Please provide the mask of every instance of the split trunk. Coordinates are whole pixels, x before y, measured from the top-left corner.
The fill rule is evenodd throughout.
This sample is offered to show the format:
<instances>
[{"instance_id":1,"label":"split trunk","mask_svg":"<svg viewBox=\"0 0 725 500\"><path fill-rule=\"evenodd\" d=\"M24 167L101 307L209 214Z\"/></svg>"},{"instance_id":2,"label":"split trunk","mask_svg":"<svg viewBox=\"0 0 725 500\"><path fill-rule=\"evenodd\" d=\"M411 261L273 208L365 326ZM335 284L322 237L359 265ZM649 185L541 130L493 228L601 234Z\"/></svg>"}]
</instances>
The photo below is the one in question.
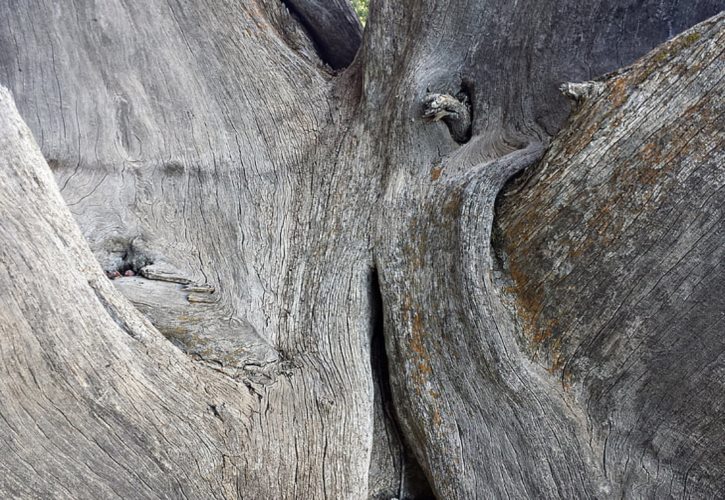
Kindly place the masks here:
<instances>
[{"instance_id":1,"label":"split trunk","mask_svg":"<svg viewBox=\"0 0 725 500\"><path fill-rule=\"evenodd\" d=\"M723 156L723 14L668 40L723 8L722 2L534 1L373 0L364 36L347 3L309 0L113 1L13 2L0 3L0 84L0 155L0 494L7 498L457 498L718 497L725 494L725 266L725 162ZM449 122L420 119L429 93L450 94L470 106L471 129L452 138ZM569 99L559 92L560 84L596 81L568 87Z\"/></svg>"}]
</instances>

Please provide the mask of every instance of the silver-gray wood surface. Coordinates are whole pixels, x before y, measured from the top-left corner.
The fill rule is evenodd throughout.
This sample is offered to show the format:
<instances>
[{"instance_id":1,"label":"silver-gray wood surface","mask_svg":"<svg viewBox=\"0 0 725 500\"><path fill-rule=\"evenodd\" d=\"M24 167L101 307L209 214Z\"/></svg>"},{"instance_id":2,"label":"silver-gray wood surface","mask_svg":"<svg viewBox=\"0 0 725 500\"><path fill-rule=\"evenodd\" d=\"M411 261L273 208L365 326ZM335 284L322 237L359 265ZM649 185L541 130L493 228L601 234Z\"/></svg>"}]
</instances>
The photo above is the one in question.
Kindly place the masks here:
<instances>
[{"instance_id":1,"label":"silver-gray wood surface","mask_svg":"<svg viewBox=\"0 0 725 500\"><path fill-rule=\"evenodd\" d=\"M340 31L325 38L325 22L303 21L317 1L290 0L291 13L276 0L135 2L134 1L14 2L0 3L0 84L0 161L0 494L23 498L421 498L433 492L440 498L718 497L725 482L723 391L723 231L722 14L673 40L620 73L606 76L577 104L559 93L561 83L586 81L633 62L655 46L722 8L719 2L507 2L374 1L359 56L346 71L331 70L350 60L348 46L333 62L334 35L357 32L344 2L328 4ZM429 93L465 94L471 105L471 140L459 145L443 123L422 120L423 99ZM113 271L135 275L108 280Z\"/></svg>"}]
</instances>

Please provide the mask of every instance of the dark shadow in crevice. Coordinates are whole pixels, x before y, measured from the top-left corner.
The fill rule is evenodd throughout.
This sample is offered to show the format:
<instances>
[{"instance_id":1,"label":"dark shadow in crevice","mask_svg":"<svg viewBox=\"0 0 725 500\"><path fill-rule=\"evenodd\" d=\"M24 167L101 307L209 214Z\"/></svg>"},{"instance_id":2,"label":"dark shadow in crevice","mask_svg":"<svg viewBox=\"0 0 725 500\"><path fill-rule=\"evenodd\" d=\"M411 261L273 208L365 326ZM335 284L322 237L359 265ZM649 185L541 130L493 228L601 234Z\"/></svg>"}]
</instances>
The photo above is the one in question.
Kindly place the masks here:
<instances>
[{"instance_id":1,"label":"dark shadow in crevice","mask_svg":"<svg viewBox=\"0 0 725 500\"><path fill-rule=\"evenodd\" d=\"M472 138L474 123L476 118L475 101L475 84L473 80L469 78L462 78L460 89L456 96L460 101L467 105L469 112L469 119L468 117L469 124L463 135L456 141L462 144L467 143Z\"/></svg>"},{"instance_id":2,"label":"dark shadow in crevice","mask_svg":"<svg viewBox=\"0 0 725 500\"><path fill-rule=\"evenodd\" d=\"M497 214L499 210L501 201L502 191L497 196L494 205L494 215L490 237L490 242L493 270L499 273L506 273L508 270L508 264L504 247L504 237L503 232L497 223Z\"/></svg>"},{"instance_id":3,"label":"dark shadow in crevice","mask_svg":"<svg viewBox=\"0 0 725 500\"><path fill-rule=\"evenodd\" d=\"M528 187L530 181L536 173L539 162L526 168L517 173L508 179L495 198L494 207L494 214L492 224L490 240L491 252L493 258L494 270L506 274L510 274L505 248L505 237L503 229L499 224L500 218L500 213L506 197L515 195Z\"/></svg>"},{"instance_id":4,"label":"dark shadow in crevice","mask_svg":"<svg viewBox=\"0 0 725 500\"><path fill-rule=\"evenodd\" d=\"M108 250L108 257L104 266L105 271L107 276L112 279L122 276L136 276L140 274L142 268L153 264L153 260L133 242L135 240L126 240L118 238L112 241L113 249Z\"/></svg>"},{"instance_id":5,"label":"dark shadow in crevice","mask_svg":"<svg viewBox=\"0 0 725 500\"><path fill-rule=\"evenodd\" d=\"M462 80L459 89L454 93L449 89L431 92L429 87L425 96L422 101L421 112L423 120L429 122L442 121L447 127L453 140L462 145L470 141L472 134L473 98L475 94L475 87L473 82L469 80Z\"/></svg>"},{"instance_id":6,"label":"dark shadow in crevice","mask_svg":"<svg viewBox=\"0 0 725 500\"><path fill-rule=\"evenodd\" d=\"M375 428L371 472L380 473L380 463L376 463L376 455L383 461L392 459L391 466L381 472L387 475L387 478L371 477L378 480L376 484L386 484L388 487L371 488L369 498L378 499L421 500L436 499L423 471L406 442L396 417L390 383L389 363L385 343L384 318L383 302L377 270L373 269L370 274L369 283L369 299L371 307L370 323L371 327L371 342L370 353L375 393Z\"/></svg>"},{"instance_id":7,"label":"dark shadow in crevice","mask_svg":"<svg viewBox=\"0 0 725 500\"><path fill-rule=\"evenodd\" d=\"M362 43L362 28L349 0L281 0L292 15L296 17L307 32L315 47L318 54L323 61L335 70L344 69L352 63Z\"/></svg>"}]
</instances>

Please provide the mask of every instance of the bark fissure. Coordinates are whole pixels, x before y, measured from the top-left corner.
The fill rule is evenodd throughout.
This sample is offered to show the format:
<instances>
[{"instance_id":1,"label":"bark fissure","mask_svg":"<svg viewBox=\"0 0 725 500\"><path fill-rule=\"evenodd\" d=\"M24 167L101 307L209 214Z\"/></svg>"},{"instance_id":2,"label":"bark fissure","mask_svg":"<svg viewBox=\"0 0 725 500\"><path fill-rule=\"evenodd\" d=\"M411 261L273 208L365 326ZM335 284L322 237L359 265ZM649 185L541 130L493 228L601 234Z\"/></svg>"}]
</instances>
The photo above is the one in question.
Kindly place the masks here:
<instances>
[{"instance_id":1,"label":"bark fissure","mask_svg":"<svg viewBox=\"0 0 725 500\"><path fill-rule=\"evenodd\" d=\"M375 428L384 428L384 433L376 434L371 464L371 477L375 482L374 488L369 489L369 498L382 500L395 497L401 500L421 500L436 499L425 475L402 432L396 415L390 383L389 359L387 355L384 322L384 307L377 269L373 268L370 273L371 332L370 357L376 401ZM392 467L384 469L372 461L385 459L384 454L390 455Z\"/></svg>"},{"instance_id":2,"label":"bark fissure","mask_svg":"<svg viewBox=\"0 0 725 500\"><path fill-rule=\"evenodd\" d=\"M89 285L94 292L96 297L102 306L113 320L121 329L126 334L133 338L137 338L137 334L133 330L127 323L121 314L119 314L115 307L108 301L104 295L104 291L99 289L96 283L90 281Z\"/></svg>"}]
</instances>

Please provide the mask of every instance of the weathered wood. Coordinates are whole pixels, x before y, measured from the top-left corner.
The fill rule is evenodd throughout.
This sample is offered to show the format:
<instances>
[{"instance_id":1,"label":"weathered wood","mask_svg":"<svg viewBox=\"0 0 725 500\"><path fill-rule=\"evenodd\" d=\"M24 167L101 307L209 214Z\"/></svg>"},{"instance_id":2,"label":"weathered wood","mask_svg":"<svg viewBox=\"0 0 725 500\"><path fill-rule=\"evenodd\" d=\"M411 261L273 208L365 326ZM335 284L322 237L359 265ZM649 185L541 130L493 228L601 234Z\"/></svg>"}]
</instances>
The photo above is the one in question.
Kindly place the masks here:
<instances>
[{"instance_id":1,"label":"weathered wood","mask_svg":"<svg viewBox=\"0 0 725 500\"><path fill-rule=\"evenodd\" d=\"M66 206L44 158L18 114L7 91L0 88L0 241L0 323L2 330L0 393L0 440L4 452L0 464L0 489L3 497L24 498L196 497L217 498L236 496L239 471L245 468L246 432L254 410L254 399L244 387L216 372L199 367L165 339L113 286L103 273Z\"/></svg>"},{"instance_id":2,"label":"weathered wood","mask_svg":"<svg viewBox=\"0 0 725 500\"><path fill-rule=\"evenodd\" d=\"M718 498L723 495L725 410L723 403L725 355L725 297L722 290L725 283L725 119L723 45L725 41L725 19L723 15L666 43L632 67L606 79L600 92L583 103L536 169L503 194L499 210L498 246L502 249L520 323L520 344L538 363L560 379L566 401L582 408L601 471L615 488L611 493L617 496Z\"/></svg>"},{"instance_id":3,"label":"weathered wood","mask_svg":"<svg viewBox=\"0 0 725 500\"><path fill-rule=\"evenodd\" d=\"M388 173L375 250L386 314L385 325L394 401L403 430L440 498L506 497L525 498L577 498L665 491L657 488L683 489L683 484L648 486L650 469L633 471L624 485L612 479L602 465L603 444L589 427L591 407L571 401L559 382L520 344L521 332L514 299L507 297L507 270L501 269L489 242L494 218L493 206L500 188L512 174L533 163L570 108L566 98L558 94L562 82L593 79L582 61L598 72L616 69L617 55L600 52L603 41L642 51L667 29L664 22L654 17L643 31L649 38L610 30L621 6L604 2L584 15L599 19L585 24L598 33L594 36L580 32L581 25L560 25L576 6L564 3L532 5L507 2L505 6L487 2L477 8L447 13L433 31L411 21L404 31L415 44L397 53L381 51L366 61L369 81L378 81L372 95L385 89L391 101L373 101L372 107L395 110L395 119L379 124L383 137L392 136L382 147ZM459 88L469 93L473 106L473 138L461 147L452 140L446 127L412 119L429 91L455 93ZM496 44L478 47L465 38L444 39L444 33L467 29L467 23L487 22L482 29ZM371 15L369 47L385 35L384 23L397 23L392 9ZM599 313L599 298L581 289L575 298L588 312L578 311L579 318ZM674 461L670 475L681 482L690 463ZM536 213L548 207L549 198L543 196L523 209ZM605 129L593 148L607 149L607 138L618 131ZM701 493L710 494L718 487L714 476L703 482ZM532 31L512 33L508 15ZM615 456L609 446L607 462L626 462L626 454ZM716 54L718 34L703 37ZM388 72L387 56L406 70ZM651 107L668 105L653 91ZM535 58L538 37L549 40ZM593 201L610 193L591 191L587 194ZM484 16L492 8L507 15ZM661 72L683 71L675 67L661 67ZM598 129L597 116L592 116L591 129ZM720 474L722 463L709 462ZM625 362L621 354L610 363ZM660 278L651 275L650 287ZM712 383L722 388L722 377Z\"/></svg>"},{"instance_id":4,"label":"weathered wood","mask_svg":"<svg viewBox=\"0 0 725 500\"><path fill-rule=\"evenodd\" d=\"M39 147L39 151L4 92L0 101L0 336L0 440L10 453L0 457L0 493L20 497L426 498L518 497L717 496L722 474L722 408L714 397L722 392L721 301L714 298L722 280L719 187L722 182L722 126L719 119L722 18L701 26L585 95L570 125L549 145L575 104L559 93L561 83L584 81L621 66L722 7L719 2L598 2L584 6L574 2L374 2L357 63L335 76L318 56L325 23L304 28L279 1L156 2L0 3L0 82L9 88ZM422 116L429 92L463 96L471 102L471 140L455 140L444 123L427 123ZM498 193L511 177L543 157L528 183ZM648 230L667 210L676 215L662 234ZM692 358L677 371L664 372L683 348ZM327 3L333 19L346 17L350 7ZM129 270L135 275L108 280L103 273ZM703 205L685 202L688 191L698 192ZM665 327L673 346L654 342ZM676 129L686 148L667 138Z\"/></svg>"},{"instance_id":5,"label":"weathered wood","mask_svg":"<svg viewBox=\"0 0 725 500\"><path fill-rule=\"evenodd\" d=\"M301 56L285 37L287 9L278 2L242 2L231 0L210 5L197 2L62 2L51 6L26 2L0 3L3 84L8 85L53 170L65 200L104 270L131 267L142 275L149 262L194 283L212 285L216 303L191 302L180 286L138 277L113 280L157 326L196 359L193 370L233 375L241 402L251 399L248 418L236 418L235 432L245 437L236 451L225 453L244 462L226 496L244 495L253 498L365 497L373 428L373 387L369 348L371 330L368 285L371 263L366 220L346 222L352 213L336 199L341 196L352 206L371 206L379 190L346 188L330 166L339 142L322 134L338 127L341 112L333 107L331 76L309 47ZM152 491L117 489L119 496L168 496L173 488L142 476L155 470L133 457L118 456L119 468L137 469ZM206 446L179 438L166 447L185 449L184 464L165 473L168 484L188 474L197 454L208 454ZM57 472L59 485L84 479L90 492L106 486L106 478L86 477L72 467ZM33 464L46 439L41 434L25 439L25 460ZM223 478L204 463L193 481L214 475L211 488ZM84 347L85 355L103 360L106 349ZM181 486L188 497L207 497L207 491ZM66 269L68 265L53 262L47 272ZM177 378L195 383L184 367ZM56 486L38 483L39 496ZM197 404L208 415L207 401L199 396ZM68 306L84 314L81 304L70 302ZM164 426L176 426L172 418L161 418ZM77 335L95 335L89 326ZM38 332L45 326L28 319ZM87 442L78 435L76 449ZM73 433L72 420L64 432Z\"/></svg>"}]
</instances>

